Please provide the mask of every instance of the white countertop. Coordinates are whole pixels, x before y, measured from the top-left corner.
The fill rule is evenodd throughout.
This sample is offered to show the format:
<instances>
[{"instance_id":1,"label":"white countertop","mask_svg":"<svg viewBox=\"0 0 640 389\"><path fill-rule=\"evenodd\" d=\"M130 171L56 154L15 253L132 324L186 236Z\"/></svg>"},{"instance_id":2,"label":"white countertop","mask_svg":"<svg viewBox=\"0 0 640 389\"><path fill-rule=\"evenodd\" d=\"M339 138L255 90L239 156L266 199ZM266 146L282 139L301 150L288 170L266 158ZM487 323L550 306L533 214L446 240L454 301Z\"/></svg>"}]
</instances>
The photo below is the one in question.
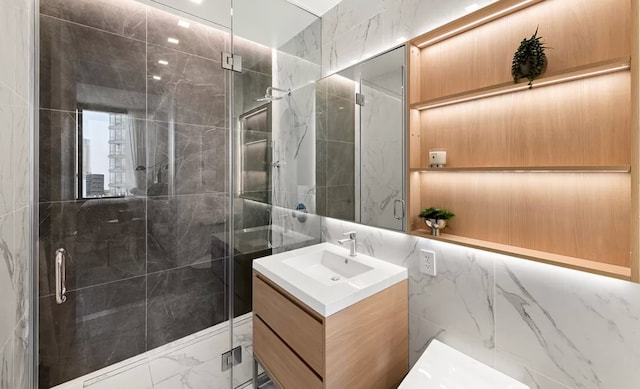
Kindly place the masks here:
<instances>
[{"instance_id":1,"label":"white countertop","mask_svg":"<svg viewBox=\"0 0 640 389\"><path fill-rule=\"evenodd\" d=\"M407 269L363 254L358 253L356 257L350 257L347 249L328 243L323 243L265 257L254 261L252 268L307 305L323 317L327 317L386 288L404 280L408 277ZM286 263L285 260L310 254L321 250L325 250L346 257L351 261L359 262L373 268L373 269L344 281L329 285L302 273Z\"/></svg>"}]
</instances>

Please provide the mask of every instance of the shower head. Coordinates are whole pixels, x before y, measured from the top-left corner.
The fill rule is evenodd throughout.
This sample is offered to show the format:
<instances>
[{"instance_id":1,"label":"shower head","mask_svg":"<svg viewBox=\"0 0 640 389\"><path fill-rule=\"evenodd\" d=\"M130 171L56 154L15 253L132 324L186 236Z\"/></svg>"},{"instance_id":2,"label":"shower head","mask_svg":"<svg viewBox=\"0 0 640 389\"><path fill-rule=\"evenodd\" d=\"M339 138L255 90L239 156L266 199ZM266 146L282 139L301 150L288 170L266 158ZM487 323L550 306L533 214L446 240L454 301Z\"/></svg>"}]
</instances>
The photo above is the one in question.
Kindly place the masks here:
<instances>
[{"instance_id":1,"label":"shower head","mask_svg":"<svg viewBox=\"0 0 640 389\"><path fill-rule=\"evenodd\" d=\"M286 92L285 96L289 96L291 95L291 91L290 89L286 90L274 87L269 87L266 89L265 96L263 97L257 98L256 101L261 102L271 102L277 100L281 100L284 96L285 95L279 96L274 96L273 91L284 92Z\"/></svg>"}]
</instances>

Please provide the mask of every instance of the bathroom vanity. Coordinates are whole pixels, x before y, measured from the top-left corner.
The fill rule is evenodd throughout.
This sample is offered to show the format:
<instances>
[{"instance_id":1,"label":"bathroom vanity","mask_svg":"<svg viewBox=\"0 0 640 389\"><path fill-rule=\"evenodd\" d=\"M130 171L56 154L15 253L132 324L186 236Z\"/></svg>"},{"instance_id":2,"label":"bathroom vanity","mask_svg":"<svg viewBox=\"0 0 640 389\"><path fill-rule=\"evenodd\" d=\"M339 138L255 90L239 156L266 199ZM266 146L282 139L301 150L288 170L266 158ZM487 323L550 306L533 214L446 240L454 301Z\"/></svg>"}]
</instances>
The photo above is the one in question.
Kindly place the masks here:
<instances>
[{"instance_id":1,"label":"bathroom vanity","mask_svg":"<svg viewBox=\"0 0 640 389\"><path fill-rule=\"evenodd\" d=\"M408 371L408 286L406 269L360 254L351 258L346 250L328 243L324 243L264 258L254 262L253 291L254 325L254 354L273 380L283 389L310 388L388 388L397 386Z\"/></svg>"}]
</instances>

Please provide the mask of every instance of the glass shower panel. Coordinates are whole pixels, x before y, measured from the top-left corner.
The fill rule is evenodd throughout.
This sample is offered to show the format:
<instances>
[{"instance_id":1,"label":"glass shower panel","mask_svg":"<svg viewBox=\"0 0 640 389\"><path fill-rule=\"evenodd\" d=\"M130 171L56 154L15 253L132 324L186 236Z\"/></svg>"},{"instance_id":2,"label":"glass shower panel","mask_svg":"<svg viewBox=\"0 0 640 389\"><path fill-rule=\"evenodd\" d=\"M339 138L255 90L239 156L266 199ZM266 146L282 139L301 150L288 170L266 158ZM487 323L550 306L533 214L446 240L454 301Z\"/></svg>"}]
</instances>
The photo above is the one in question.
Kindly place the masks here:
<instances>
[{"instance_id":1,"label":"glass shower panel","mask_svg":"<svg viewBox=\"0 0 640 389\"><path fill-rule=\"evenodd\" d=\"M203 7L218 14L199 15L193 3L120 0L40 0L39 205L39 388L48 388L82 376L92 383L122 374L131 387L181 388L203 378L214 387L231 387L230 371L221 371L222 353L230 348L230 253L226 245L231 215L229 162L231 75L221 67L221 52L230 50L230 1L203 2ZM67 301L57 304L57 291L64 270ZM127 368L97 376L96 371L126 360ZM65 268L55 265L57 249L65 249ZM153 349L156 359L132 358Z\"/></svg>"},{"instance_id":2,"label":"glass shower panel","mask_svg":"<svg viewBox=\"0 0 640 389\"><path fill-rule=\"evenodd\" d=\"M242 70L233 74L234 105L233 136L234 185L232 189L234 198L233 308L234 312L233 345L243 349L243 363L234 367L233 378L234 388L251 381L253 371L252 338L252 261L260 257L321 242L319 219L311 216L315 211L315 81L321 77L321 24L319 18L284 0L233 0L233 55L241 57Z\"/></svg>"}]
</instances>

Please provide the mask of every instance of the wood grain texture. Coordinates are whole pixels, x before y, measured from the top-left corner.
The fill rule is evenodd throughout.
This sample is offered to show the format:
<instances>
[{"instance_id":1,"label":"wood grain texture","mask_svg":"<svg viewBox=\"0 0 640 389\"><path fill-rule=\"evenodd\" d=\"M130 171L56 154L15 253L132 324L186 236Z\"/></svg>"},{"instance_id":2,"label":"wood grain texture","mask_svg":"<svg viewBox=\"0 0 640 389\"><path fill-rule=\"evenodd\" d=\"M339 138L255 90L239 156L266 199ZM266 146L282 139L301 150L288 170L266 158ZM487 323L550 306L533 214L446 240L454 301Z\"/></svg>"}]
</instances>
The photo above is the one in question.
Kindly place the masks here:
<instances>
[{"instance_id":1,"label":"wood grain texture","mask_svg":"<svg viewBox=\"0 0 640 389\"><path fill-rule=\"evenodd\" d=\"M449 223L451 234L481 240L627 267L630 267L628 232L630 228L630 181L627 173L493 173L434 172L422 173L422 207L436 206L446 208L456 213L456 217Z\"/></svg>"},{"instance_id":2,"label":"wood grain texture","mask_svg":"<svg viewBox=\"0 0 640 389\"><path fill-rule=\"evenodd\" d=\"M519 11L523 9L545 0L529 0L525 2L522 0L499 0L482 8L425 33L411 40L410 43L420 48L428 46L462 33L497 19Z\"/></svg>"},{"instance_id":3,"label":"wood grain texture","mask_svg":"<svg viewBox=\"0 0 640 389\"><path fill-rule=\"evenodd\" d=\"M421 99L426 100L507 82L511 79L511 59L521 40L531 36L537 28L545 43L549 48L546 52L548 60L547 72L553 73L561 70L615 58L630 56L631 36L630 4L628 0L601 0L595 1L564 0L560 1L545 1L422 49L421 62Z\"/></svg>"},{"instance_id":4,"label":"wood grain texture","mask_svg":"<svg viewBox=\"0 0 640 389\"><path fill-rule=\"evenodd\" d=\"M323 381L309 368L305 364L259 317L254 316L253 325L253 337L254 347L253 351L262 365L268 373L277 383L279 388L286 389L323 389Z\"/></svg>"},{"instance_id":5,"label":"wood grain texture","mask_svg":"<svg viewBox=\"0 0 640 389\"><path fill-rule=\"evenodd\" d=\"M447 167L572 166L604 166L627 165L631 163L630 147L630 72L625 71L546 87L503 95L421 111L421 131L422 167L428 167L429 163L427 151L433 149L447 149Z\"/></svg>"},{"instance_id":6,"label":"wood grain texture","mask_svg":"<svg viewBox=\"0 0 640 389\"><path fill-rule=\"evenodd\" d=\"M253 300L254 313L259 317L271 328L313 369L321 376L324 371L324 330L323 323L310 315L300 307L301 303L295 303L292 299L265 282L256 276L253 277Z\"/></svg>"},{"instance_id":7,"label":"wood grain texture","mask_svg":"<svg viewBox=\"0 0 640 389\"><path fill-rule=\"evenodd\" d=\"M421 65L421 50L414 45L408 44L408 69L409 85L421 85L421 73L420 69ZM409 104L413 104L422 101L421 88L410 88L408 95L409 100Z\"/></svg>"},{"instance_id":8,"label":"wood grain texture","mask_svg":"<svg viewBox=\"0 0 640 389\"><path fill-rule=\"evenodd\" d=\"M406 231L410 231L421 227L423 219L420 219L418 216L422 209L421 190L421 181L422 183L421 173L417 172L411 172L409 175L408 202L407 207L407 227Z\"/></svg>"},{"instance_id":9,"label":"wood grain texture","mask_svg":"<svg viewBox=\"0 0 640 389\"><path fill-rule=\"evenodd\" d=\"M408 281L405 280L345 309L326 319L326 364L325 389L341 388L358 389L385 389L396 387L408 371Z\"/></svg>"},{"instance_id":10,"label":"wood grain texture","mask_svg":"<svg viewBox=\"0 0 640 389\"><path fill-rule=\"evenodd\" d=\"M631 197L630 228L629 232L631 245L631 280L635 282L640 282L640 87L640 7L638 1L631 1L631 8L632 30L631 36L632 38L631 53L631 83L632 87L631 96L631 123L630 127L631 137L630 141L631 165Z\"/></svg>"}]
</instances>

